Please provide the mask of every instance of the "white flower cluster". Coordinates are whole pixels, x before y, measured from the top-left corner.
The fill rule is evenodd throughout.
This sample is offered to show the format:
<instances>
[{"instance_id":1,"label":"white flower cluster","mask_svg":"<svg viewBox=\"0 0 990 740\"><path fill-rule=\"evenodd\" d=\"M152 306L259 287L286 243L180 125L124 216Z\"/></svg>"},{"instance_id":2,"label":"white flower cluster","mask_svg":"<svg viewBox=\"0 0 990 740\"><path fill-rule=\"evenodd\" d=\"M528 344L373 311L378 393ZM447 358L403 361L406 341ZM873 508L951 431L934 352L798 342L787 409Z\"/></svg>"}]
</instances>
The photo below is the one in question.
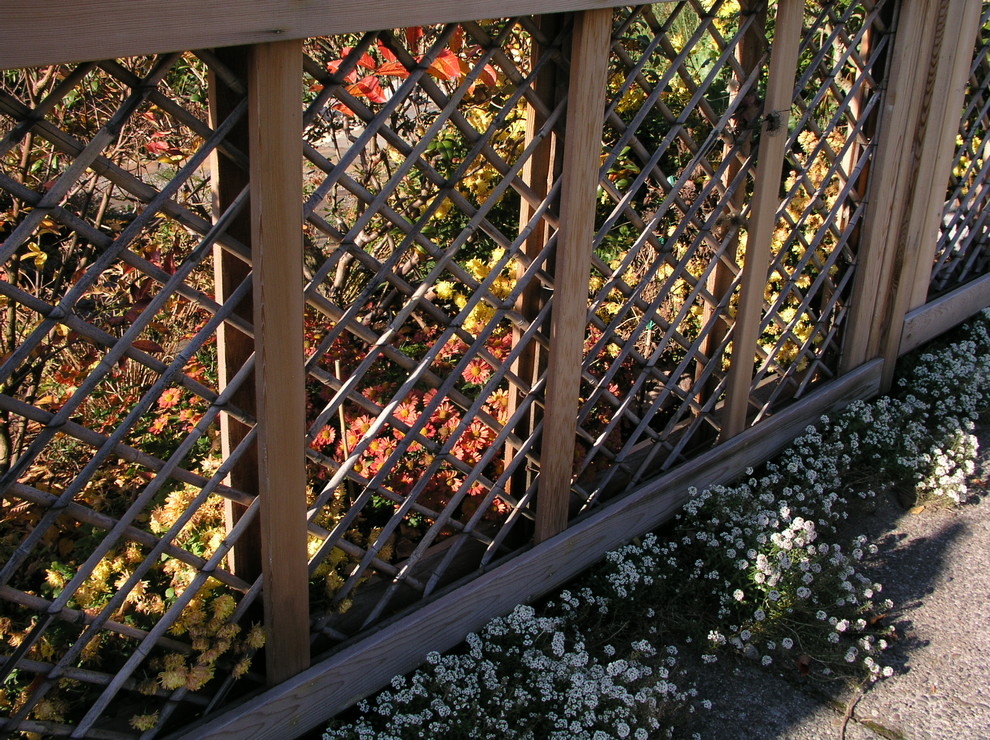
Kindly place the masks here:
<instances>
[{"instance_id":1,"label":"white flower cluster","mask_svg":"<svg viewBox=\"0 0 990 740\"><path fill-rule=\"evenodd\" d=\"M960 504L968 495L967 480L973 473L978 441L973 433L975 419L990 403L990 310L984 310L980 316L966 326L968 338L931 353L921 354L912 370L899 381L899 386L911 392L901 399L889 402L884 427L878 434L897 432L884 440L874 457L883 464L892 441L899 441L896 458L902 477L913 482L920 496L944 496Z\"/></svg>"},{"instance_id":2,"label":"white flower cluster","mask_svg":"<svg viewBox=\"0 0 990 740\"><path fill-rule=\"evenodd\" d=\"M852 662L873 679L888 673L875 659L886 643L867 633L880 631L869 618L891 608L892 603L876 598L881 589L859 571L860 561L876 548L861 537L848 544L837 541L839 527L849 516L850 500L874 497L873 486L908 480L922 493L937 493L959 502L965 498L976 451L973 421L990 399L990 310L970 327L971 338L938 353L921 356L904 383L913 391L901 397L854 403L836 417L823 416L756 476L751 469L738 484L690 491L691 497L676 521L676 534L662 541L652 535L609 554L603 591L616 598L643 597L656 604L691 605L695 610L708 609L714 621L699 626L711 649L728 644L767 665L780 650L810 652L817 638L819 653L832 646L833 667ZM867 643L847 644L858 634Z\"/></svg>"},{"instance_id":3,"label":"white flower cluster","mask_svg":"<svg viewBox=\"0 0 990 740\"><path fill-rule=\"evenodd\" d=\"M659 649L647 639L634 640L618 657L612 646L612 659L599 659L589 650L570 616L591 608L599 612L605 600L584 590L578 593L562 592L559 596L563 616L539 616L531 606L518 606L509 616L492 620L481 632L467 636L467 653L446 655L430 654L425 665L409 678L395 677L390 688L358 706L364 715L353 723L328 728L324 740L351 738L371 740L455 737L503 739L598 740L654 738L670 732L662 721L668 707L682 707L696 692L680 690L670 679L670 670L676 663L676 649Z\"/></svg>"}]
</instances>

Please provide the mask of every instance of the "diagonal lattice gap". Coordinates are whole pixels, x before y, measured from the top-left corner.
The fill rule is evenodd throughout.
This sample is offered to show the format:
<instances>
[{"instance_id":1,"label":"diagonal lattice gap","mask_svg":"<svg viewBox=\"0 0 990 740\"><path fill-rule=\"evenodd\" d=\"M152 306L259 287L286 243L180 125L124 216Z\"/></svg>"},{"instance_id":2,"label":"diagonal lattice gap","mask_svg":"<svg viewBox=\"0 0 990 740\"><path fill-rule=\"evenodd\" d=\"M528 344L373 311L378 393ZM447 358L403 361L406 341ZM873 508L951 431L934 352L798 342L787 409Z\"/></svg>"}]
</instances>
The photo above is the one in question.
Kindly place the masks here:
<instances>
[{"instance_id":1,"label":"diagonal lattice gap","mask_svg":"<svg viewBox=\"0 0 990 740\"><path fill-rule=\"evenodd\" d=\"M55 432L113 369L147 324L161 309L172 291L171 287L183 281L187 275L212 249L213 239L207 238L172 276L162 291L152 298L126 331L100 361L96 369L90 373L24 453L0 479L0 484L6 484L16 479L42 452ZM191 359L193 355L213 333L222 320L233 312L233 303L228 302L227 307L213 316L186 349L179 353L167 369L128 416L128 422L121 424L73 485L63 496L74 494L80 480L86 480L116 444L120 443L138 417L143 414L158 397L161 392ZM238 301L247 294L248 284L246 280L235 294ZM0 580L5 580L7 571L0 571Z\"/></svg>"},{"instance_id":2,"label":"diagonal lattice gap","mask_svg":"<svg viewBox=\"0 0 990 740\"><path fill-rule=\"evenodd\" d=\"M638 366L652 367L663 350L680 335L676 330L694 300L701 297L706 278L723 254L724 248L713 256L703 274L693 281L691 295L685 298L677 318L661 323L666 326L664 334L657 342L658 349L650 359L639 356L632 341L628 341L612 364L611 369L598 384L599 389L612 382L618 367L627 356L632 357ZM668 295L673 283L685 274L696 251L693 244L674 267L670 275L666 277L663 288L643 311L636 327L630 332L631 336L638 336L644 332L647 323L656 321L658 308ZM603 332L602 338L589 351L589 360L601 354L605 341L611 341L610 337L615 335L618 325L614 320ZM654 270L644 275L633 294L640 295L652 278ZM579 425L596 401L594 393L579 413ZM691 357L697 344L682 337L676 341L683 344L688 351L687 357ZM743 183L747 175L745 167L736 174L735 182L731 184L730 189ZM721 177L731 159L726 158L708 187L713 188L713 182ZM720 218L720 209L716 208L708 217L707 228ZM692 207L696 212L705 200L705 192ZM687 218L678 227L679 231L683 229ZM730 240L724 239L723 245ZM675 231L672 242L677 235ZM696 245L699 237L695 238Z\"/></svg>"},{"instance_id":3,"label":"diagonal lattice gap","mask_svg":"<svg viewBox=\"0 0 990 740\"><path fill-rule=\"evenodd\" d=\"M152 480L131 504L127 512L121 515L107 534L74 576L65 586L61 594L54 603L51 611L57 611L65 606L85 580L89 578L96 566L125 534L126 530L156 495L160 486L166 482L170 474L187 455L192 446L218 414L221 407L215 405L208 414L197 424L193 434L189 435ZM98 629L101 619L105 621L140 579L142 575L156 563L171 541L198 508L194 500L152 550L152 554L137 568L126 586L121 586L94 624L93 629ZM20 557L16 554L8 561L3 573L5 583L11 578L10 565L16 567L30 551L29 549L54 521L64 504L50 509L19 548ZM205 500L222 481L250 443L240 446L240 451L231 454L221 466L219 471L199 493L198 500ZM60 500L70 501L98 465L90 462L61 496ZM30 638L25 639L18 649L21 653L26 652L41 635L47 625L41 622ZM105 456L105 450L119 433L119 428L103 448L93 456L95 461ZM249 367L241 372L245 376L251 371ZM71 651L62 661L68 660L73 656ZM225 394L230 393L226 391L220 397L221 404Z\"/></svg>"},{"instance_id":4,"label":"diagonal lattice gap","mask_svg":"<svg viewBox=\"0 0 990 740\"><path fill-rule=\"evenodd\" d=\"M675 394L676 382L691 363L695 362L701 346L718 316L716 313L712 318L708 326L701 332L677 367L668 376L668 380L658 394L656 398L652 399L650 408L638 422L637 428L627 436L627 440L615 458L617 465L614 471L608 470L599 488L604 488L626 458L635 452L648 425L665 404L668 398ZM653 369L663 350L662 341L646 363L646 368ZM682 396L684 402L683 407L703 411L703 409L696 409L692 395L688 393ZM679 318L671 323L676 326L686 315L686 309L693 305L693 300L685 300ZM707 363L701 380L707 383L714 371L714 363ZM657 434L659 439L666 439L672 431L673 422L668 422L666 428ZM727 306L728 297L735 291L739 279L738 274L723 300ZM706 274L712 270L716 262L712 260L708 265ZM724 341L715 356L720 356L726 345ZM644 376L640 375L636 382L641 382ZM581 464L586 467L588 460ZM703 284L704 280L699 280L699 284ZM631 392L627 398L632 398Z\"/></svg>"},{"instance_id":5,"label":"diagonal lattice gap","mask_svg":"<svg viewBox=\"0 0 990 740\"><path fill-rule=\"evenodd\" d=\"M834 233L832 225L838 214L845 206L846 200L855 187L859 177L867 165L868 157L863 157L857 164L857 169L836 196L835 201L828 211L822 216L822 224L817 228L811 241L807 242L803 235L803 227L810 214L815 210L815 199L811 200L797 221L792 220L787 212L782 212L788 223L790 238L784 240L770 267L770 274L791 275L790 282L803 273L814 262L819 272L824 274L842 252L841 248L834 246L825 263L818 263L818 250L822 248L826 238ZM794 265L785 265L784 260L790 252L795 239L802 245L803 253ZM771 316L780 310L786 291L782 292L771 306L767 316ZM844 241L844 236L849 234L856 228L851 220L837 237ZM823 178L823 182L830 182L831 172ZM765 330L770 317L764 319L762 325ZM862 203L857 208L857 213L862 212Z\"/></svg>"},{"instance_id":6,"label":"diagonal lattice gap","mask_svg":"<svg viewBox=\"0 0 990 740\"><path fill-rule=\"evenodd\" d=\"M0 246L0 261L7 262L16 250L36 232L48 208L60 204L72 188L101 154L119 135L126 122L148 95L150 88L160 81L178 58L177 53L159 60L154 69L126 99L110 119L83 148L42 197L35 209L25 215Z\"/></svg>"},{"instance_id":7,"label":"diagonal lattice gap","mask_svg":"<svg viewBox=\"0 0 990 740\"><path fill-rule=\"evenodd\" d=\"M468 351L455 369L441 387L431 403L426 408L412 429L416 431L423 426L444 395L447 387L452 385L463 369L471 359L473 353ZM472 295L462 310L462 315L471 310L505 266L509 264L513 255L507 252L482 282L481 290ZM421 366L426 366L434 360L438 352L453 336L452 327L448 327L421 361ZM382 414L355 449L351 450L351 458L367 447L373 434L377 434L388 418L386 414ZM416 381L415 372L395 393L390 406L397 405L406 395ZM317 500L319 504L343 479L339 471L324 487L324 492ZM475 341L475 347L482 345L497 324L497 317ZM342 534L353 518L348 513L338 524L334 531ZM513 293L505 301L505 305L514 305L516 295L522 292L525 281L514 289ZM362 506L361 498L366 498L369 487L352 508L352 512ZM327 540L321 549L321 557L332 544L332 540ZM403 452L406 447L400 446L393 454L393 458ZM534 273L539 266L535 263L528 268L530 273ZM382 466L382 471L390 467L389 462ZM507 186L508 178L502 180L502 185ZM522 243L525 237L521 237L517 242ZM493 193L490 200L499 194Z\"/></svg>"},{"instance_id":8,"label":"diagonal lattice gap","mask_svg":"<svg viewBox=\"0 0 990 740\"><path fill-rule=\"evenodd\" d=\"M512 419L508 419L489 444L487 450L447 503L444 510L407 560L406 564L365 621L365 627L376 619L386 607L406 575L425 554L430 545L453 518L454 513L474 485L480 478L480 471L500 455L511 429L529 413L529 406L535 401L531 395L523 401ZM505 487L512 471L504 471L498 481L487 487L487 492L475 508L474 513L464 529L464 534L475 534L476 527L496 498L504 498L512 505L512 498L505 493ZM472 407L466 411L457 429L450 437L440 454L449 454L455 440L468 429L470 419L476 415L487 398L502 380L502 374L497 369ZM524 350L525 343L518 343L504 361L507 368ZM518 460L524 459L531 446L530 440L515 453ZM441 578L450 563L445 563L435 570L434 578ZM436 472L439 466L435 463L423 474L423 481ZM384 530L375 546L382 546L385 534ZM550 309L548 304L542 312L547 316ZM415 489L409 495L411 499L418 495ZM517 502L513 509L520 509ZM398 523L397 515L392 521ZM534 329L540 323L534 322Z\"/></svg>"}]
</instances>

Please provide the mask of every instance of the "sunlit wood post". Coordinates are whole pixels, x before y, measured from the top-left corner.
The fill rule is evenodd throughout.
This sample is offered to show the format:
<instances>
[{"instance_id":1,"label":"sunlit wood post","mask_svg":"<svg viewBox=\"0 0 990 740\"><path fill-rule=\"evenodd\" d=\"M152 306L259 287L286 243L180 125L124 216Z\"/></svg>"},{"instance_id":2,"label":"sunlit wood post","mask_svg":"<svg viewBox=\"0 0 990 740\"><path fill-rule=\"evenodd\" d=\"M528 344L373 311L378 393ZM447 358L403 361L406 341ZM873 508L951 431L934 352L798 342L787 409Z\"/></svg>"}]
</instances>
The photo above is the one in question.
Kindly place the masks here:
<instances>
[{"instance_id":1,"label":"sunlit wood post","mask_svg":"<svg viewBox=\"0 0 990 740\"><path fill-rule=\"evenodd\" d=\"M576 15L572 45L563 159L560 223L557 240L546 402L541 452L541 471L537 507L535 540L540 543L566 528L576 438L576 423L588 306L588 292L593 244L595 207L604 115L604 97L612 22L612 9L582 11Z\"/></svg>"},{"instance_id":2,"label":"sunlit wood post","mask_svg":"<svg viewBox=\"0 0 990 740\"><path fill-rule=\"evenodd\" d=\"M976 43L979 35L982 0L961 0L946 4L944 22L934 28L945 35L938 39L939 52L932 78L923 140L921 144L922 160L919 166L919 180L914 203L908 210L910 217L906 244L918 243L918 251L914 276L905 307L907 312L925 304L931 283L931 277L959 126L960 112L963 108Z\"/></svg>"},{"instance_id":3,"label":"sunlit wood post","mask_svg":"<svg viewBox=\"0 0 990 740\"><path fill-rule=\"evenodd\" d=\"M309 624L305 452L305 417L303 328L302 161L302 41L292 40L252 46L249 70L249 102L251 205L259 474L267 667L266 678L271 685L285 680L309 666Z\"/></svg>"},{"instance_id":4,"label":"sunlit wood post","mask_svg":"<svg viewBox=\"0 0 990 740\"><path fill-rule=\"evenodd\" d=\"M248 182L247 162L235 162L219 150L214 150L211 161L214 216L218 218L231 205ZM255 350L253 338L226 321L217 329L218 383L222 391ZM251 266L217 245L214 250L215 297L218 303L225 304L230 295L250 274ZM250 582L261 574L261 550L260 531L256 522L240 536L229 557L231 571ZM210 123L216 127L246 95L246 81L240 89L233 89L231 80L224 80L210 72ZM257 447L253 446L242 455L226 482L235 489L255 496L258 491ZM225 413L219 416L222 458L226 460L251 429L244 423ZM230 71L235 80L247 81L249 46L216 49L214 53ZM227 228L227 235L246 245L251 243L250 208L244 208ZM254 382L244 382L231 398L233 405L248 413L255 413ZM227 136L228 143L246 155L248 151L248 123L245 117ZM228 531L236 524L247 507L227 499L225 503L225 518ZM249 322L252 318L252 299L248 298L235 308L235 314Z\"/></svg>"},{"instance_id":5,"label":"sunlit wood post","mask_svg":"<svg viewBox=\"0 0 990 740\"><path fill-rule=\"evenodd\" d=\"M884 357L883 389L889 388L900 345L904 317L929 279L957 125L953 121L961 110L969 62L978 26L980 3L969 0L916 0L902 6L891 66L891 75L881 117L877 149L868 192L869 209L863 228L840 372L846 372L876 357Z\"/></svg>"},{"instance_id":6,"label":"sunlit wood post","mask_svg":"<svg viewBox=\"0 0 990 740\"><path fill-rule=\"evenodd\" d=\"M788 123L793 95L804 11L804 0L782 0L778 3L766 98L751 210L748 227L739 306L733 333L732 363L729 374L725 419L722 432L724 440L733 437L745 428L759 332L764 304L765 289L770 262L771 242L780 203L780 177L788 135Z\"/></svg>"}]
</instances>

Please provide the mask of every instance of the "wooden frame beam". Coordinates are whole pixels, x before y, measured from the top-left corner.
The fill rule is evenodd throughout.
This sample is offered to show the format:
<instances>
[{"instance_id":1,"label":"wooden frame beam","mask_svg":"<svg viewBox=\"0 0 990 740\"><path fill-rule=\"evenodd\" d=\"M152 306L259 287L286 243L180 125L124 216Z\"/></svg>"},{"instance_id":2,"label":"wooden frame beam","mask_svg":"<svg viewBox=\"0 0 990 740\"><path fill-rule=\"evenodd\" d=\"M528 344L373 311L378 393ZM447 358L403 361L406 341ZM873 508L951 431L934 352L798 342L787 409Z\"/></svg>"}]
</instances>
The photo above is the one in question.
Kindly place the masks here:
<instances>
[{"instance_id":1,"label":"wooden frame beam","mask_svg":"<svg viewBox=\"0 0 990 740\"><path fill-rule=\"evenodd\" d=\"M979 18L980 0L920 0L904 4L896 33L889 85L880 123L880 137L869 187L870 210L863 229L840 372L847 371L877 356L886 358L883 387L889 389L900 347L905 315L929 281L957 126L948 122L960 111Z\"/></svg>"},{"instance_id":2,"label":"wooden frame beam","mask_svg":"<svg viewBox=\"0 0 990 740\"><path fill-rule=\"evenodd\" d=\"M909 312L905 318L899 346L899 354L903 355L957 326L990 305L990 275L985 275L931 302L916 308Z\"/></svg>"},{"instance_id":3,"label":"wooden frame beam","mask_svg":"<svg viewBox=\"0 0 990 740\"><path fill-rule=\"evenodd\" d=\"M758 100L757 86L744 92L743 87L748 77L764 64L764 50L767 45L765 31L769 3L765 0L740 0L740 19L753 16L752 24L740 40L735 53L740 68L734 74L729 88L730 106L743 94ZM705 365L699 362L695 370L696 381L704 377L707 362L721 363L722 358L713 356L731 328L723 318L718 318L718 302L731 288L736 273L720 258L706 279L706 288L716 303L703 303L701 324L705 328L715 318L716 322L700 345L700 354L706 358ZM742 158L751 154L752 131L744 129L724 138L722 158L733 157L722 175L723 187L728 191L742 169ZM747 197L746 186L737 187L729 200L729 215L736 217L744 212ZM724 257L738 265L740 234L738 229L729 238ZM699 403L704 404L717 388L717 377L709 373L709 378L698 397ZM729 230L731 218L717 227L720 238Z\"/></svg>"},{"instance_id":4,"label":"wooden frame beam","mask_svg":"<svg viewBox=\"0 0 990 740\"><path fill-rule=\"evenodd\" d=\"M235 201L249 181L248 170L216 149L211 158L212 191L214 219L218 219ZM222 391L254 352L254 339L228 321L217 330L218 383ZM216 300L222 304L251 273L251 265L217 245L214 249L214 279ZM229 556L231 571L251 582L261 574L261 541L257 518L252 526L242 534ZM233 90L215 75L211 74L209 102L211 125L215 128L243 98L244 90ZM226 483L237 490L256 495L258 491L258 461L256 444L243 454ZM222 459L227 459L250 431L250 427L224 412L220 417ZM218 55L235 73L239 79L246 80L250 47L232 47L217 51ZM247 206L227 228L227 233L245 245L251 245L251 210ZM252 377L232 397L233 405L252 414L256 412L254 382ZM249 150L249 125L246 116L231 132L227 140L246 154ZM234 527L247 508L246 504L224 499L225 518L228 531ZM236 315L250 322L254 319L250 295L235 309Z\"/></svg>"},{"instance_id":5,"label":"wooden frame beam","mask_svg":"<svg viewBox=\"0 0 990 740\"><path fill-rule=\"evenodd\" d=\"M495 13L501 17L607 8L625 4L614 0L544 0L536 6L528 0L504 0L495 8L486 0L392 0L372 4L361 0L173 0L165 4L159 0L51 0L42 4L32 0L4 0L3 28L0 32L0 68L22 67L213 47L261 43L343 33L489 18Z\"/></svg>"},{"instance_id":6,"label":"wooden frame beam","mask_svg":"<svg viewBox=\"0 0 990 740\"><path fill-rule=\"evenodd\" d=\"M543 139L523 167L522 179L539 199L546 199L561 168L560 155L560 138L555 130ZM548 111L554 111L559 101L565 81L557 63L545 65L534 81L533 90ZM546 352L538 342L530 341L513 364L512 373L526 382L530 388L536 384L546 363ZM533 279L516 301L516 310L530 322L535 321L544 305L547 294L539 280ZM552 232L550 222L544 217L522 245L522 253L531 260L536 260L546 247ZM528 146L546 124L547 115L528 102L524 145ZM515 499L521 499L532 483L535 472L527 465L517 470L510 483L510 491ZM528 415L516 426L515 433L520 440L527 440L539 422L540 416L537 405L533 404ZM542 33L552 40L558 36L566 15L543 15L537 19ZM511 419L525 400L525 391L510 381L506 416ZM525 229L537 211L537 205L522 197L519 220L520 230ZM531 69L535 69L540 59L551 51L534 40L531 52ZM513 347L520 343L525 332L521 326L513 324ZM507 443L505 461L507 467L520 450ZM528 267L520 261L516 266L516 279L523 279Z\"/></svg>"},{"instance_id":7,"label":"wooden frame beam","mask_svg":"<svg viewBox=\"0 0 990 740\"><path fill-rule=\"evenodd\" d=\"M576 410L579 406L580 380L588 311L588 291L594 235L595 199L597 193L606 83L613 12L609 9L581 12L576 16L572 44L566 125L564 137L560 219L555 256L553 305L551 311L552 326L548 359L546 404L541 451L541 466L536 518L536 541L541 542L566 528L576 439Z\"/></svg>"},{"instance_id":8,"label":"wooden frame beam","mask_svg":"<svg viewBox=\"0 0 990 740\"><path fill-rule=\"evenodd\" d=\"M305 384L303 326L303 283L302 68L302 41L294 40L253 46L249 66L249 121L252 239L259 480L265 615L267 676L269 685L284 681L309 666L309 628L306 473L305 468Z\"/></svg>"},{"instance_id":9,"label":"wooden frame beam","mask_svg":"<svg viewBox=\"0 0 990 740\"><path fill-rule=\"evenodd\" d=\"M908 243L917 244L913 285L910 294L905 296L907 310L917 308L925 303L928 294L954 152L959 131L959 111L963 109L974 49L980 28L980 17L983 5L982 0L952 0L944 8L944 21L936 26L938 52L931 71L931 89L925 116L925 128L921 146L922 157L919 166L919 180L915 194L915 205L909 208ZM952 33L949 29L958 29L958 34Z\"/></svg>"}]
</instances>

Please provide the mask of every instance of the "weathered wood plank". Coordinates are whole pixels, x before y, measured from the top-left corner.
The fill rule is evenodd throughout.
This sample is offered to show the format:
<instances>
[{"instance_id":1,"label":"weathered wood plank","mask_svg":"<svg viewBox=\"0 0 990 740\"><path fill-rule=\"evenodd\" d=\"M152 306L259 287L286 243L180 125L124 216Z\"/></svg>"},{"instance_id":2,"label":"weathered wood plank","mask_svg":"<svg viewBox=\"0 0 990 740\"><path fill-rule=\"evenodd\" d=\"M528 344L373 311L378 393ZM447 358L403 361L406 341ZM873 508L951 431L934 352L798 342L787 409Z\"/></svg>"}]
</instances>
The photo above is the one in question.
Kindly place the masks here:
<instances>
[{"instance_id":1,"label":"weathered wood plank","mask_svg":"<svg viewBox=\"0 0 990 740\"><path fill-rule=\"evenodd\" d=\"M609 45L612 26L612 10L606 9L579 13L576 17L572 43L566 126L564 141L560 220L555 257L551 337L548 357L546 406L542 440L540 482L535 535L537 543L551 537L566 526L573 462L583 349L588 311L588 292L594 231L595 201L598 184Z\"/></svg>"},{"instance_id":2,"label":"weathered wood plank","mask_svg":"<svg viewBox=\"0 0 990 740\"><path fill-rule=\"evenodd\" d=\"M921 145L922 158L919 164L919 179L914 204L909 208L910 218L907 235L908 243L915 246L916 253L913 286L905 301L908 310L921 306L925 303L929 289L948 184L959 126L959 112L963 109L973 52L980 27L979 21L983 5L982 0L956 0L947 6L944 24L936 28L943 33L928 106L925 132Z\"/></svg>"},{"instance_id":3,"label":"weathered wood plank","mask_svg":"<svg viewBox=\"0 0 990 740\"><path fill-rule=\"evenodd\" d=\"M249 68L249 104L251 203L258 424L259 484L265 610L267 678L271 684L283 681L309 666L309 631L305 451L305 383L303 342L302 239L302 50L300 40L256 45L251 52Z\"/></svg>"},{"instance_id":4,"label":"weathered wood plank","mask_svg":"<svg viewBox=\"0 0 990 740\"><path fill-rule=\"evenodd\" d=\"M780 176L787 139L787 128L793 96L804 10L803 0L781 0L777 9L774 44L772 48L763 124L756 173L753 199L747 232L746 250L742 272L740 300L733 330L733 362L730 370L727 391L726 417L722 432L724 438L730 438L741 432L745 427L750 388L753 377L752 359L755 355L770 261L771 238L776 224L779 203Z\"/></svg>"},{"instance_id":5,"label":"weathered wood plank","mask_svg":"<svg viewBox=\"0 0 990 740\"><path fill-rule=\"evenodd\" d=\"M952 92L935 91L936 82L943 81L953 67L952 50L958 39L945 25L950 15L966 10L963 16L955 16L960 23L972 3L954 4L947 0L918 0L902 7L892 59L891 73L878 131L879 140L868 192L869 211L864 224L844 346L839 372L844 372L876 356L886 356L889 361L885 370L885 385L891 378L901 336L903 319L915 284L915 273L919 268L919 243L906 244L912 219L911 207L928 208L917 200L923 195L943 201L948 172L937 195L926 187L919 191L919 182L931 178L931 173L920 168L934 166L942 154L933 128L933 139L926 142L926 124L931 118L933 127L941 125L932 106L932 97L953 96ZM915 222L915 238L925 225ZM927 142L934 146L929 152L923 149ZM972 38L966 48L972 48Z\"/></svg>"},{"instance_id":6,"label":"weathered wood plank","mask_svg":"<svg viewBox=\"0 0 990 740\"><path fill-rule=\"evenodd\" d=\"M901 355L911 351L928 341L938 336L966 320L990 305L990 275L986 275L909 312L905 318L899 348Z\"/></svg>"},{"instance_id":7,"label":"weathered wood plank","mask_svg":"<svg viewBox=\"0 0 990 740\"><path fill-rule=\"evenodd\" d=\"M882 336L880 351L885 359L883 389L890 388L893 378L905 316L914 301L923 302L931 274L958 127L959 112L963 106L965 89L982 6L980 0L943 0L928 19L927 32L934 35L931 59L916 87L922 96L917 131L914 136L916 169L896 246L902 253L897 260L898 274L894 275L886 298L887 304L880 325L889 328Z\"/></svg>"},{"instance_id":8,"label":"weathered wood plank","mask_svg":"<svg viewBox=\"0 0 990 740\"><path fill-rule=\"evenodd\" d=\"M643 486L568 528L566 532L537 546L338 653L283 684L247 699L213 720L188 729L171 740L236 740L247 736L259 740L276 740L311 729L387 683L392 676L413 670L429 651L446 651L495 616L507 613L517 604L532 601L588 568L604 553L668 521L687 500L689 486L700 488L730 481L746 467L763 461L787 445L803 428L823 414L877 393L882 363L875 360L815 392L766 421L666 475Z\"/></svg>"},{"instance_id":9,"label":"weathered wood plank","mask_svg":"<svg viewBox=\"0 0 990 740\"><path fill-rule=\"evenodd\" d=\"M0 69L232 45L251 44L351 32L469 20L525 14L599 9L625 4L611 0L544 0L536 6L528 0L505 0L495 7L485 0L394 0L376 3L355 0L176 0L166 4L156 0L53 0L42 4L32 0L6 0L3 5L3 29L0 33Z\"/></svg>"}]
</instances>

